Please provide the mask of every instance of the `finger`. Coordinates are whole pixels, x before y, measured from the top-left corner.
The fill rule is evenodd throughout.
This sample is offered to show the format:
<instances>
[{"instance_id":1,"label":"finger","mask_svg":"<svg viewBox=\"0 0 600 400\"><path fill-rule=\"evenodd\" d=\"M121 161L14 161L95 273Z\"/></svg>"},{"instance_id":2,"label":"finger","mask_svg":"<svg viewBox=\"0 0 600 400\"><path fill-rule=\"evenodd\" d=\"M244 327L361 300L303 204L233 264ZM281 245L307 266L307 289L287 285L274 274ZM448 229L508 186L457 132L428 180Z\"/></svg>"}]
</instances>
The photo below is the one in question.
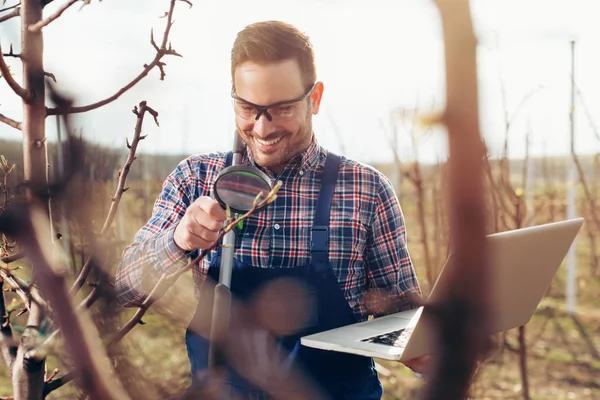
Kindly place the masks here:
<instances>
[{"instance_id":1,"label":"finger","mask_svg":"<svg viewBox=\"0 0 600 400\"><path fill-rule=\"evenodd\" d=\"M223 228L223 221L220 221L211 215L203 209L197 209L192 214L196 223L200 226L205 228L206 230L211 231L216 233Z\"/></svg>"},{"instance_id":2,"label":"finger","mask_svg":"<svg viewBox=\"0 0 600 400\"><path fill-rule=\"evenodd\" d=\"M213 243L218 237L218 232L210 229L202 225L199 221L195 220L193 224L190 225L189 230L194 236L196 240L200 240L205 242L209 244Z\"/></svg>"},{"instance_id":3,"label":"finger","mask_svg":"<svg viewBox=\"0 0 600 400\"><path fill-rule=\"evenodd\" d=\"M225 211L217 201L211 198L205 198L205 200L201 202L201 207L205 212L211 216L216 220L221 223L226 220L227 216Z\"/></svg>"},{"instance_id":4,"label":"finger","mask_svg":"<svg viewBox=\"0 0 600 400\"><path fill-rule=\"evenodd\" d=\"M182 248L186 250L201 249L207 249L214 240L208 240L198 233L202 229L196 228L195 229L193 225L186 221L187 222L182 222L178 228L181 228L181 232L179 236L181 243L177 243Z\"/></svg>"}]
</instances>

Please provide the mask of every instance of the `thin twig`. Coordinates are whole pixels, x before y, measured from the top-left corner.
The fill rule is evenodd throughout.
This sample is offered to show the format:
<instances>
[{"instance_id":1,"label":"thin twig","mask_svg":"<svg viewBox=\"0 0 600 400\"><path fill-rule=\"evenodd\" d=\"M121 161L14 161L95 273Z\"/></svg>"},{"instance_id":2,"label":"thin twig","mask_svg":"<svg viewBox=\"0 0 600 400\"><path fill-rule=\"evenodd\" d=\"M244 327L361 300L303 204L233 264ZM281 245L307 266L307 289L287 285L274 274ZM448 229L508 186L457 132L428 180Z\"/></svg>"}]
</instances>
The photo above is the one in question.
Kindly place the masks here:
<instances>
[{"instance_id":1,"label":"thin twig","mask_svg":"<svg viewBox=\"0 0 600 400\"><path fill-rule=\"evenodd\" d=\"M0 46L0 72L8 84L14 92L22 98L26 102L30 102L33 98L32 93L28 91L19 85L14 79L7 64L6 63Z\"/></svg>"},{"instance_id":2,"label":"thin twig","mask_svg":"<svg viewBox=\"0 0 600 400\"><path fill-rule=\"evenodd\" d=\"M154 118L156 124L158 125L158 113L153 109L147 105L146 100L139 103L139 110L136 106L133 111L137 116L137 120L133 139L131 145L127 140L127 146L129 150L127 159L119 174L117 187L114 194L110 208L101 230L98 236L103 236L111 225L116 214L122 195L128 188L125 187L127 177L132 165L136 158L136 153L139 142L147 137L141 135L144 116L146 112L150 113ZM91 263L93 252L88 256L78 276L72 286L70 292L73 296L83 286L91 270Z\"/></svg>"},{"instance_id":3,"label":"thin twig","mask_svg":"<svg viewBox=\"0 0 600 400\"><path fill-rule=\"evenodd\" d=\"M6 310L3 287L4 281L0 279L0 350L7 366L10 371L15 360L17 351L17 347L14 341L11 324L10 323L10 317Z\"/></svg>"},{"instance_id":4,"label":"thin twig","mask_svg":"<svg viewBox=\"0 0 600 400\"><path fill-rule=\"evenodd\" d=\"M584 100L583 95L581 91L578 87L579 86L575 85L577 96L582 106L587 119L590 126L597 140L600 141L600 133L589 110L585 101Z\"/></svg>"},{"instance_id":5,"label":"thin twig","mask_svg":"<svg viewBox=\"0 0 600 400\"><path fill-rule=\"evenodd\" d=\"M15 253L15 254L11 256L5 256L0 259L3 263L8 264L12 262L16 261L25 257L25 252L24 252Z\"/></svg>"},{"instance_id":6,"label":"thin twig","mask_svg":"<svg viewBox=\"0 0 600 400\"><path fill-rule=\"evenodd\" d=\"M29 310L29 306L30 300L35 300L31 294L31 288L27 285L22 282L19 278L13 276L8 269L4 268L0 268L0 276L4 281L9 283L15 290L17 294L22 300L25 305L26 309Z\"/></svg>"},{"instance_id":7,"label":"thin twig","mask_svg":"<svg viewBox=\"0 0 600 400\"><path fill-rule=\"evenodd\" d=\"M162 44L160 48L155 43L151 32L151 43L157 52L154 58L149 64L145 64L142 72L126 85L120 89L113 95L103 100L85 106L71 107L73 106L49 108L47 110L47 115L57 115L81 113L96 109L110 103L118 98L123 94L134 86L150 72L153 68L158 67L161 72L161 80L163 80L165 75L163 67L165 65L161 60L166 55L172 55L181 57L181 55L174 50L168 42L168 37L173 24L172 20L173 12L176 0L171 0L170 8L167 14L167 24L163 36Z\"/></svg>"},{"instance_id":8,"label":"thin twig","mask_svg":"<svg viewBox=\"0 0 600 400\"><path fill-rule=\"evenodd\" d=\"M49 377L46 378L45 382L47 383L53 380L59 372L59 369L57 368L55 368Z\"/></svg>"},{"instance_id":9,"label":"thin twig","mask_svg":"<svg viewBox=\"0 0 600 400\"><path fill-rule=\"evenodd\" d=\"M20 53L14 53L12 43L9 48L9 53L2 53L4 57L8 57L19 58L19 59L23 57L22 56Z\"/></svg>"},{"instance_id":10,"label":"thin twig","mask_svg":"<svg viewBox=\"0 0 600 400\"><path fill-rule=\"evenodd\" d=\"M80 0L70 0L62 6L57 9L55 13L51 15L47 18L27 27L28 31L33 33L40 32L42 28L46 26L61 16L64 11L65 11L75 3Z\"/></svg>"},{"instance_id":11,"label":"thin twig","mask_svg":"<svg viewBox=\"0 0 600 400\"><path fill-rule=\"evenodd\" d=\"M49 381L49 382L45 382L43 394L44 392L44 398L53 391L60 388L61 387L73 380L74 376L74 374L72 371L60 377Z\"/></svg>"},{"instance_id":12,"label":"thin twig","mask_svg":"<svg viewBox=\"0 0 600 400\"><path fill-rule=\"evenodd\" d=\"M5 7L7 8L0 9L0 13L3 12L8 11L15 8L19 7L21 4L21 2L19 2L16 4L11 6Z\"/></svg>"},{"instance_id":13,"label":"thin twig","mask_svg":"<svg viewBox=\"0 0 600 400\"><path fill-rule=\"evenodd\" d=\"M21 122L19 122L8 117L0 113L0 122L4 123L18 130L21 130L21 126L22 126Z\"/></svg>"},{"instance_id":14,"label":"thin twig","mask_svg":"<svg viewBox=\"0 0 600 400\"><path fill-rule=\"evenodd\" d=\"M56 84L57 82L56 78L54 74L46 71L44 71L44 76L51 78Z\"/></svg>"},{"instance_id":15,"label":"thin twig","mask_svg":"<svg viewBox=\"0 0 600 400\"><path fill-rule=\"evenodd\" d=\"M6 14L2 16L0 16L0 23L11 19L20 15L20 9L19 7L15 7L11 12Z\"/></svg>"},{"instance_id":16,"label":"thin twig","mask_svg":"<svg viewBox=\"0 0 600 400\"><path fill-rule=\"evenodd\" d=\"M255 201L252 208L248 212L227 224L227 225L221 232L215 241L207 248L202 251L199 256L192 260L185 266L169 274L163 274L148 295L134 315L115 335L110 341L107 346L109 348L117 343L139 323L146 312L156 301L160 299L182 274L186 272L201 261L205 256L218 246L224 235L236 226L241 221L245 220L257 210L271 203L276 199L276 195L281 185L277 183L263 201L258 202L259 196Z\"/></svg>"}]
</instances>

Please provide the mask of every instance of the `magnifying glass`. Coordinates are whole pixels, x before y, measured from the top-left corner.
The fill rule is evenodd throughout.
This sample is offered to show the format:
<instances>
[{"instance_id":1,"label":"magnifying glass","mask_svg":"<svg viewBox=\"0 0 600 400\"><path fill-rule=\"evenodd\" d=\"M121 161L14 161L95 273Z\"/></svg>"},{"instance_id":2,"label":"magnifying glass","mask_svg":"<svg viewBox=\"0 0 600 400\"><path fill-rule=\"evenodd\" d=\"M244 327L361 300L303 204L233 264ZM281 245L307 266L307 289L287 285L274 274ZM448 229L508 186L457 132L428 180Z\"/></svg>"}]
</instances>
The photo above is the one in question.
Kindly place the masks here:
<instances>
[{"instance_id":1,"label":"magnifying glass","mask_svg":"<svg viewBox=\"0 0 600 400\"><path fill-rule=\"evenodd\" d=\"M271 191L272 187L270 180L266 174L257 168L250 165L232 165L221 170L214 183L214 194L216 199L224 209L228 205L232 212L244 214L251 210L254 202L258 194L262 192L263 198ZM265 206L256 209L257 212L262 210Z\"/></svg>"}]
</instances>

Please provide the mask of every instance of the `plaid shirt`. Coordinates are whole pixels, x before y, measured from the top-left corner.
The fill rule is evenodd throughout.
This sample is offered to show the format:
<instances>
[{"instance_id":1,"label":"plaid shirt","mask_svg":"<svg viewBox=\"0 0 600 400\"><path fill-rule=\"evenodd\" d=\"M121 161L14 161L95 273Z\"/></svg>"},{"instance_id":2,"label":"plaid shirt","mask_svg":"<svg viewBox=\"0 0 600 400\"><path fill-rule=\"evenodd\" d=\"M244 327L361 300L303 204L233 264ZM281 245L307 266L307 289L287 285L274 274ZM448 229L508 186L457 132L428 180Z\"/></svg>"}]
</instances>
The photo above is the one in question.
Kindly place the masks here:
<instances>
[{"instance_id":1,"label":"plaid shirt","mask_svg":"<svg viewBox=\"0 0 600 400\"><path fill-rule=\"evenodd\" d=\"M405 296L409 293L421 294L406 244L406 233L403 215L398 200L388 179L374 168L343 157L330 212L329 258L343 294L359 320L365 320L372 305L364 296L366 290L373 289L391 299L399 310L413 307ZM161 275L182 267L199 252L183 252L175 244L173 238L174 229L190 204L200 196L213 196L212 189L213 182L225 163L225 152L201 155L194 155L181 162L165 181L161 194L155 202L151 219L137 233L133 243L124 250L116 277L116 288L119 302L127 307L137 305L145 298L144 288L158 281ZM312 144L303 152L294 157L276 177L270 170L263 169L273 182L282 181L276 201L259 213L251 216L245 221L236 241L235 258L244 263L255 267L284 268L310 264L310 233L321 182L314 177L324 169L327 151L319 145L313 135ZM197 289L206 276L214 251L192 270ZM251 153L247 152L242 156L242 163L254 164Z\"/></svg>"}]
</instances>

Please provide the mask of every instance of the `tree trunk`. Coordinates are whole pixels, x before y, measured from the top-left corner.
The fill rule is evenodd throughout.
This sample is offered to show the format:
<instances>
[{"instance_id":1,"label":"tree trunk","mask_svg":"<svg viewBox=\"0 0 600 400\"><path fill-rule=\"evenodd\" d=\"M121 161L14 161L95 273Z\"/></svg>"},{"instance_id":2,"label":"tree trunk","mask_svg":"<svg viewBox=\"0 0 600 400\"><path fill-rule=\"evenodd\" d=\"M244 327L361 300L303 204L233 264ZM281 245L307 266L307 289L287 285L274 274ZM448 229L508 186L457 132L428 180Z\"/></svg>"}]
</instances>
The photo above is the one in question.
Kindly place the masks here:
<instances>
[{"instance_id":1,"label":"tree trunk","mask_svg":"<svg viewBox=\"0 0 600 400\"><path fill-rule=\"evenodd\" d=\"M525 326L521 326L518 328L519 346L519 361L520 371L522 383L522 392L524 400L530 400L529 387L528 375L527 370L527 351L525 333Z\"/></svg>"},{"instance_id":2,"label":"tree trunk","mask_svg":"<svg viewBox=\"0 0 600 400\"><path fill-rule=\"evenodd\" d=\"M26 190L26 195L28 199L34 198L33 192L35 188L39 189L47 185L47 155L45 131L45 94L43 60L43 36L41 32L34 33L28 32L28 26L41 20L43 7L40 0L21 0L22 38L23 88L33 95L31 100L23 101L23 111L22 132L23 136L24 178L29 184ZM27 327L21 338L20 344L13 370L13 388L15 400L38 400L42 398L45 368L45 359L31 358L28 352L37 345L36 340L39 327L43 317L43 310L32 302Z\"/></svg>"},{"instance_id":3,"label":"tree trunk","mask_svg":"<svg viewBox=\"0 0 600 400\"><path fill-rule=\"evenodd\" d=\"M45 369L45 357L38 356L36 349L38 345L39 327L44 315L42 307L31 301L27 325L21 337L15 362L13 366L12 376L14 400L41 400L43 396Z\"/></svg>"},{"instance_id":4,"label":"tree trunk","mask_svg":"<svg viewBox=\"0 0 600 400\"><path fill-rule=\"evenodd\" d=\"M28 31L28 26L39 21L42 16L42 2L38 0L23 0L21 6L22 30L23 88L34 95L31 101L23 101L23 119L22 126L24 157L24 179L39 188L46 185L47 180L47 154L45 130L45 93L43 59L43 37L41 32L32 33ZM28 190L28 197L32 192Z\"/></svg>"}]
</instances>

